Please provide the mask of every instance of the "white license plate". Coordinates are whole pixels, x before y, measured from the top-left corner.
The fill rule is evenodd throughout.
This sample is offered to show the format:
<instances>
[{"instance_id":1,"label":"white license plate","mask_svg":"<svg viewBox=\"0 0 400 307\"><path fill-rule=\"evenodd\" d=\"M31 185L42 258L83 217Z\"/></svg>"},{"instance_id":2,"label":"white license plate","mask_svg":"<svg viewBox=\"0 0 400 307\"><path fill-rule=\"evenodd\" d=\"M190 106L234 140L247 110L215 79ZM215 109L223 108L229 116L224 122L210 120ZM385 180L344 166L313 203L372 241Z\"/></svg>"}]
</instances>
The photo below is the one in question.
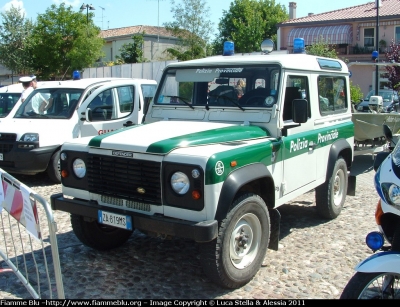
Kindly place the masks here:
<instances>
[{"instance_id":1,"label":"white license plate","mask_svg":"<svg viewBox=\"0 0 400 307\"><path fill-rule=\"evenodd\" d=\"M99 223L108 225L124 229L131 230L132 230L132 220L131 216L121 215L113 213L100 210L98 212L98 221Z\"/></svg>"},{"instance_id":2,"label":"white license plate","mask_svg":"<svg viewBox=\"0 0 400 307\"><path fill-rule=\"evenodd\" d=\"M3 155L4 154L0 153L0 161L3 161Z\"/></svg>"}]
</instances>

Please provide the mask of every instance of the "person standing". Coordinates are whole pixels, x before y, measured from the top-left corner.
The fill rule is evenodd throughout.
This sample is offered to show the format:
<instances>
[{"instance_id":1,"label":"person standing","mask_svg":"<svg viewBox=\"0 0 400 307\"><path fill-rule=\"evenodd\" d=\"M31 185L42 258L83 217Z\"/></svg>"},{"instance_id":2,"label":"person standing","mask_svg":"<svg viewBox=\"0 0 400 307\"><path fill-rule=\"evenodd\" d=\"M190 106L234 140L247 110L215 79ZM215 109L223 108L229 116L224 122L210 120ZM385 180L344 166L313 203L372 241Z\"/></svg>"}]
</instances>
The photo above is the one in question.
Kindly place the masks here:
<instances>
[{"instance_id":1,"label":"person standing","mask_svg":"<svg viewBox=\"0 0 400 307\"><path fill-rule=\"evenodd\" d=\"M25 100L34 89L32 85L32 77L28 76L24 76L26 77L21 77L19 80L19 82L21 82L24 89L22 93L21 94L21 102L24 102Z\"/></svg>"}]
</instances>

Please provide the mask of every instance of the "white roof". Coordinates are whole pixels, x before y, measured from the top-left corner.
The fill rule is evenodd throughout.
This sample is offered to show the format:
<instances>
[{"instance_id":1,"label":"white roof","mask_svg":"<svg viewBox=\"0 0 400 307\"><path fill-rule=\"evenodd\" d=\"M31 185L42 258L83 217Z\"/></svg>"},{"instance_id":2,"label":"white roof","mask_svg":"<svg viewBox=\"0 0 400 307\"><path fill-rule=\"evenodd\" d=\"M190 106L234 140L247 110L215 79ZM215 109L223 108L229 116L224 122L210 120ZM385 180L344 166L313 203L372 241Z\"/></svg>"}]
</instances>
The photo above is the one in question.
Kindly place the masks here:
<instances>
[{"instance_id":1,"label":"white roof","mask_svg":"<svg viewBox=\"0 0 400 307\"><path fill-rule=\"evenodd\" d=\"M217 66L234 65L236 66L241 65L247 65L252 64L256 65L265 64L279 64L282 68L311 71L322 71L316 59L325 59L331 61L336 61L340 63L342 67L341 73L342 72L348 73L348 68L346 63L338 59L327 58L305 54L293 54L283 53L278 51L270 54L237 54L230 56L215 56L199 59L168 64L167 67L174 67L178 68L187 67Z\"/></svg>"},{"instance_id":2,"label":"white roof","mask_svg":"<svg viewBox=\"0 0 400 307\"><path fill-rule=\"evenodd\" d=\"M24 89L21 83L17 83L19 84L14 84L1 87L0 88L0 93L10 92L11 93L22 93L22 92Z\"/></svg>"},{"instance_id":3,"label":"white roof","mask_svg":"<svg viewBox=\"0 0 400 307\"><path fill-rule=\"evenodd\" d=\"M38 87L39 88L43 89L44 88L54 88L58 87L63 88L69 88L84 89L93 84L99 83L114 82L119 82L117 83L125 82L126 84L127 80L134 80L147 81L151 83L155 83L155 81L153 80L140 79L130 78L114 78L112 77L108 78L88 78L76 80L56 81L47 81L39 82Z\"/></svg>"}]
</instances>

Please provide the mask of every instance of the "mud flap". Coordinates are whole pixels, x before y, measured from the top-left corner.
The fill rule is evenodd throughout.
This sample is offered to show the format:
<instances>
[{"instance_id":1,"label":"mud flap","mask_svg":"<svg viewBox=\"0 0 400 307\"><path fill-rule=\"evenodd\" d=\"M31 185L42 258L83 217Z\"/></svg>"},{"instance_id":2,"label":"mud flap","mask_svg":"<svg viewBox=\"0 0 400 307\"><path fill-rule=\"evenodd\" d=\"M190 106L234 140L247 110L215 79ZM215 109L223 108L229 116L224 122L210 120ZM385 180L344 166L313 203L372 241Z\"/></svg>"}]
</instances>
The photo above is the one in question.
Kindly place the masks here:
<instances>
[{"instance_id":1,"label":"mud flap","mask_svg":"<svg viewBox=\"0 0 400 307\"><path fill-rule=\"evenodd\" d=\"M356 184L356 176L352 175L350 175L348 176L348 180L347 195L350 196L355 196Z\"/></svg>"}]
</instances>

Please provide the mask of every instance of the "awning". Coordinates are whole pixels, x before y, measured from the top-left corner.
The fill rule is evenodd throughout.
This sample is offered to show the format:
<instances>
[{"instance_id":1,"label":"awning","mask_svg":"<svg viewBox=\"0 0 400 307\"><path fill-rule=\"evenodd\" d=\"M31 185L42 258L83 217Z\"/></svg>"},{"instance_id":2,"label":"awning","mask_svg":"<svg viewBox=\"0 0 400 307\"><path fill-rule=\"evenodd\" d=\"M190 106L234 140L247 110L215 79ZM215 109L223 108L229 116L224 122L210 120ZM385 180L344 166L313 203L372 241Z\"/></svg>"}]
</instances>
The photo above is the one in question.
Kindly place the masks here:
<instances>
[{"instance_id":1,"label":"awning","mask_svg":"<svg viewBox=\"0 0 400 307\"><path fill-rule=\"evenodd\" d=\"M311 45L316 42L320 40L321 35L325 43L332 44L347 44L351 45L353 40L353 32L352 25L340 25L336 26L313 27L301 28L295 28L290 31L288 37L288 46L293 46L294 38L303 38L305 45Z\"/></svg>"}]
</instances>

